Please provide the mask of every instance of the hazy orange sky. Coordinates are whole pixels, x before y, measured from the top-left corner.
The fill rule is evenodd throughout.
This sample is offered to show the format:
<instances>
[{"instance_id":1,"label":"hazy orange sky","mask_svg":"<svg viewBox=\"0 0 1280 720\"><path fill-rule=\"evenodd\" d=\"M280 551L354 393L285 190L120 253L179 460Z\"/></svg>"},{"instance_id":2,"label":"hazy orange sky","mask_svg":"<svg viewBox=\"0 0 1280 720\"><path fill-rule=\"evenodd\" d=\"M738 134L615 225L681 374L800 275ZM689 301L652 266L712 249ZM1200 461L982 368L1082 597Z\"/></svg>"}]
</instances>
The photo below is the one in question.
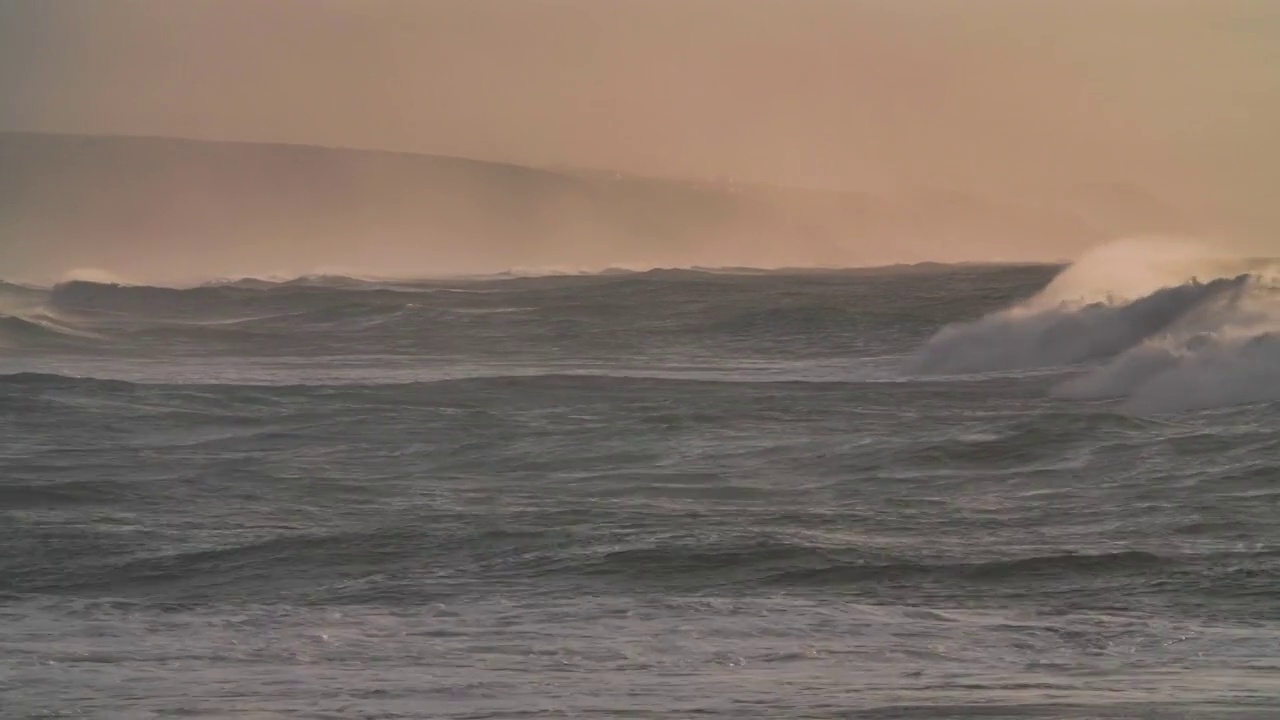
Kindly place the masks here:
<instances>
[{"instance_id":1,"label":"hazy orange sky","mask_svg":"<svg viewBox=\"0 0 1280 720\"><path fill-rule=\"evenodd\" d=\"M1008 192L1091 183L1129 185L1199 207L1232 232L1267 247L1280 219L1271 195L1280 184L1280 1L1257 0L0 0L0 129L177 136L206 139L289 142L440 153L541 165L590 166L659 175L732 176L787 184L860 189L925 184Z\"/></svg>"}]
</instances>

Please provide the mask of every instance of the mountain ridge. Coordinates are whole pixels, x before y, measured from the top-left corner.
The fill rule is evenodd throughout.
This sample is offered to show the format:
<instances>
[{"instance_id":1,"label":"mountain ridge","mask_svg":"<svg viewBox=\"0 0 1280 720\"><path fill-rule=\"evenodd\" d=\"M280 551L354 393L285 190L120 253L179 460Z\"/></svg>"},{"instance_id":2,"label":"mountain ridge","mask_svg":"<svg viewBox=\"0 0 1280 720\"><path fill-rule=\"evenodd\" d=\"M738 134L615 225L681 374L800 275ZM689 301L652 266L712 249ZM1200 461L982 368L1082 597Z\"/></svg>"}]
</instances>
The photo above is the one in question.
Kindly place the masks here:
<instances>
[{"instance_id":1,"label":"mountain ridge","mask_svg":"<svg viewBox=\"0 0 1280 720\"><path fill-rule=\"evenodd\" d=\"M1057 246L1082 247L1128 232L1157 230L1164 209L1112 192L1126 206L1120 209L1031 203L938 188L876 193L630 175L591 169L550 169L452 156L277 143L250 143L143 136L110 136L0 131L0 261L9 276L49 277L84 267L144 280L259 274L303 275L332 267L359 274L496 272L513 267L813 266L826 267L971 260L1036 261L1048 259L1017 251L1001 253L1019 236L1054 240Z\"/></svg>"}]
</instances>

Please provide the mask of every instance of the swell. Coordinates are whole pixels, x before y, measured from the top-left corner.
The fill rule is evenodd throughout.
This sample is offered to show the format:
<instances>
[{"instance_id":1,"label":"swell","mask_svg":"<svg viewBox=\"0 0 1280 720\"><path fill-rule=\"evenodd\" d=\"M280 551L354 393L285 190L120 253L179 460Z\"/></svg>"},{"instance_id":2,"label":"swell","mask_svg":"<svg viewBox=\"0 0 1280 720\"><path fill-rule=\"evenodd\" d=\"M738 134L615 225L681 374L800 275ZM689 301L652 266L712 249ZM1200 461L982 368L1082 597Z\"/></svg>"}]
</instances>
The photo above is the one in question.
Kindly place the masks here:
<instances>
[{"instance_id":1,"label":"swell","mask_svg":"<svg viewBox=\"0 0 1280 720\"><path fill-rule=\"evenodd\" d=\"M517 391L529 389L564 390L668 389L673 391L753 386L806 389L816 393L837 388L854 388L884 383L863 380L707 379L621 373L562 373L531 371L523 373L497 373L407 382L364 382L307 384L134 382L118 379L31 372L0 374L0 393L16 394L54 390L91 393L187 393L193 396L208 397L218 395L229 397L242 393L259 397L275 395L290 396L313 394L320 398L336 402L342 400L344 394L402 396L408 391L452 388L461 391ZM946 390L946 384L937 383L938 390Z\"/></svg>"},{"instance_id":2,"label":"swell","mask_svg":"<svg viewBox=\"0 0 1280 720\"><path fill-rule=\"evenodd\" d=\"M190 288L171 288L144 286L131 286L76 281L57 285L49 291L49 304L57 309L101 315L130 316L141 321L148 318L233 320L248 317L320 312L332 307L403 305L416 296L424 294L425 290L359 289L325 286L270 286L266 288L238 286L209 286Z\"/></svg>"},{"instance_id":3,"label":"swell","mask_svg":"<svg viewBox=\"0 0 1280 720\"><path fill-rule=\"evenodd\" d=\"M193 287L168 287L71 280L37 292L49 294L53 306L74 309L134 312L143 315L158 313L176 315L253 304L297 309L318 303L377 302L400 303L429 298L446 305L452 301L484 303L489 294L527 295L557 305L563 302L645 298L660 301L670 297L760 299L786 302L800 294L828 289L908 287L929 288L941 284L977 282L995 287L1021 279L1041 286L1056 268L1039 266L984 267L943 267L927 275L908 272L873 272L868 270L723 272L699 270L669 270L532 277L498 275L467 278L407 280L368 280L338 276L312 276L279 281L248 279L210 283ZM0 281L0 289L9 286Z\"/></svg>"},{"instance_id":4,"label":"swell","mask_svg":"<svg viewBox=\"0 0 1280 720\"><path fill-rule=\"evenodd\" d=\"M68 506L109 504L127 501L132 496L126 489L126 483L108 480L91 480L35 483L26 481L19 475L12 475L0 484L0 507L12 510L39 509Z\"/></svg>"},{"instance_id":5,"label":"swell","mask_svg":"<svg viewBox=\"0 0 1280 720\"><path fill-rule=\"evenodd\" d=\"M54 349L80 347L90 342L103 339L99 334L77 326L51 313L38 308L13 314L0 314L0 349Z\"/></svg>"},{"instance_id":6,"label":"swell","mask_svg":"<svg viewBox=\"0 0 1280 720\"><path fill-rule=\"evenodd\" d=\"M715 360L746 355L777 358L881 357L903 352L975 299L983 306L1049 277L1050 269L1038 268L958 268L930 273L721 273L690 270L560 277L380 281L327 277L284 281L244 280L187 288L169 288L72 281L44 290L41 302L76 326L110 340L109 352L117 356L158 354L252 356L420 355L459 358L573 355L586 359L679 356ZM959 303L948 291L964 296Z\"/></svg>"},{"instance_id":7,"label":"swell","mask_svg":"<svg viewBox=\"0 0 1280 720\"><path fill-rule=\"evenodd\" d=\"M214 326L198 326L190 329L194 331L209 330L224 332L232 332L236 330L275 329L285 329L305 327L315 330L330 330L334 331L367 329L395 321L424 308L420 304L405 302L339 302L311 309L304 309L254 317L233 319L221 322Z\"/></svg>"},{"instance_id":8,"label":"swell","mask_svg":"<svg viewBox=\"0 0 1280 720\"><path fill-rule=\"evenodd\" d=\"M17 373L0 374L0 387L16 392L28 389L36 390L50 388L132 391L141 384L120 380L63 375L58 373L21 372Z\"/></svg>"},{"instance_id":9,"label":"swell","mask_svg":"<svg viewBox=\"0 0 1280 720\"><path fill-rule=\"evenodd\" d=\"M109 554L86 546L75 549L69 538L60 545L68 554L58 565L10 566L0 591L198 598L214 592L218 597L299 594L332 600L343 595L362 602L382 594L410 592L440 595L501 586L518 587L534 584L542 588L606 586L694 592L731 587L865 592L875 593L892 589L952 588L968 597L979 587L994 594L1059 589L1076 593L1119 587L1126 593L1140 593L1146 588L1179 586L1189 593L1222 597L1262 592L1280 577L1276 553L1222 552L1199 555L1159 554L1138 550L1044 554L944 562L891 557L877 551L817 546L778 540L652 545L620 550L579 535L586 526L469 530L455 517L443 527L430 520L397 526L268 536L234 545L137 556L122 548Z\"/></svg>"},{"instance_id":10,"label":"swell","mask_svg":"<svg viewBox=\"0 0 1280 720\"><path fill-rule=\"evenodd\" d=\"M1098 577L1109 575L1133 576L1159 574L1181 564L1178 560L1141 551L1131 550L1119 552L1042 555L990 561L947 564L908 562L881 564L863 564L844 562L837 559L817 567L785 571L772 580L785 584L822 585L884 581L946 580L991 583L1050 581L1057 583L1069 578Z\"/></svg>"}]
</instances>

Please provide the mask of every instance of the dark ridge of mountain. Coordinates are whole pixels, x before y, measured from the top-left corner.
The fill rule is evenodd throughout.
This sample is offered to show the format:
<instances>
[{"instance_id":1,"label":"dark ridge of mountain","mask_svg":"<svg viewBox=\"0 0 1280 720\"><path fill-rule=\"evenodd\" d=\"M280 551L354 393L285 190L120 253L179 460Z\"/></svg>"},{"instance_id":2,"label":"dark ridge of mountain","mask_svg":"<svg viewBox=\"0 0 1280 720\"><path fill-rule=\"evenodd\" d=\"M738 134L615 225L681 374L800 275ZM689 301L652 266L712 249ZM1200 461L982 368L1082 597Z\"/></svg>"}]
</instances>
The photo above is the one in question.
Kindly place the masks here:
<instances>
[{"instance_id":1,"label":"dark ridge of mountain","mask_svg":"<svg viewBox=\"0 0 1280 720\"><path fill-rule=\"evenodd\" d=\"M749 267L877 265L1001 256L1015 239L1036 238L1020 247L1081 247L1130 231L1156 230L1150 206L1130 217L1112 208L1103 213L1067 202L1053 205L930 190L873 194L660 179L591 171L558 171L450 157L293 145L214 142L152 137L88 136L0 132L0 266L8 277L54 277L73 269L104 270L128 280L152 281L252 275L434 275L524 267L603 268L612 267L737 266Z\"/></svg>"}]
</instances>

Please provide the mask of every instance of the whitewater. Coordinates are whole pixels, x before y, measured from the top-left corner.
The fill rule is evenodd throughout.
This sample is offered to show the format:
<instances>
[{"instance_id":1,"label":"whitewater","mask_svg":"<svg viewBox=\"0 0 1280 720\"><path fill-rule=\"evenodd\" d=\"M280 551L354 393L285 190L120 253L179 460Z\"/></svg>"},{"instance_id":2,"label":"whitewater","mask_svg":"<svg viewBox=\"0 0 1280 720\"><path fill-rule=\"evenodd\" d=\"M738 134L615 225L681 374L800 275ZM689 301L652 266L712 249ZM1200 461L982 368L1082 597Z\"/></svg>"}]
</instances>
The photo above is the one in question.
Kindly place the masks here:
<instances>
[{"instance_id":1,"label":"whitewater","mask_svg":"<svg viewBox=\"0 0 1280 720\"><path fill-rule=\"evenodd\" d=\"M1273 718L1280 701L1277 492L1280 407L1280 261L1227 254L1213 244L1138 238L1100 247L1069 265L927 265L865 270L667 270L450 278L239 278L177 288L117 283L94 272L50 286L0 283L0 600L0 717L507 718Z\"/></svg>"}]
</instances>

